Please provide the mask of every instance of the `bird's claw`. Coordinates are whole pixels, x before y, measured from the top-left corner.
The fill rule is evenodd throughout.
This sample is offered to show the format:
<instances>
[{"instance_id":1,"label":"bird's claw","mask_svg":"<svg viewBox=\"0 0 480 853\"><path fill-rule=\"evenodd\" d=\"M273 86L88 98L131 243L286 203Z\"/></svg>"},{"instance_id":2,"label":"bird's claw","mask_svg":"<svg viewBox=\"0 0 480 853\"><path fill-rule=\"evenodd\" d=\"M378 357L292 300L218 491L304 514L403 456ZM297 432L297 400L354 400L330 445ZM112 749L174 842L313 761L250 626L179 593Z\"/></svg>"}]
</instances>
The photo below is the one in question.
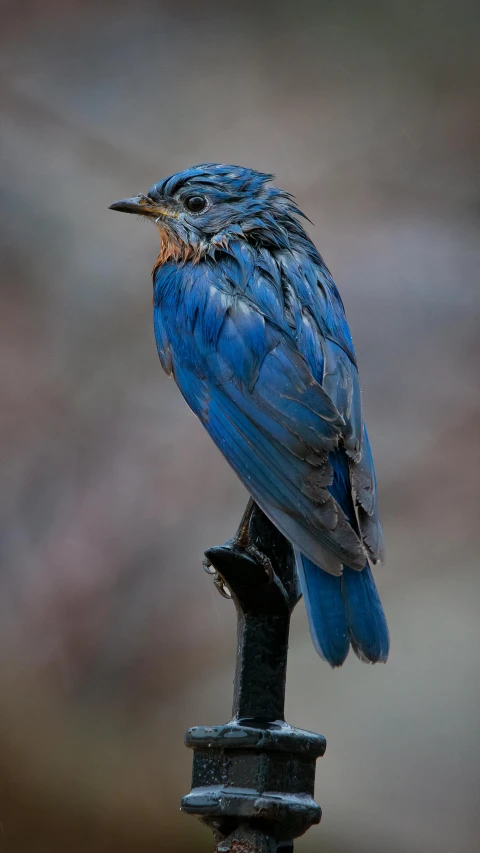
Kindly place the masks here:
<instances>
[{"instance_id":1,"label":"bird's claw","mask_svg":"<svg viewBox=\"0 0 480 853\"><path fill-rule=\"evenodd\" d=\"M202 561L202 566L205 572L210 575L215 575L216 571L211 562L207 557L204 557Z\"/></svg>"},{"instance_id":2,"label":"bird's claw","mask_svg":"<svg viewBox=\"0 0 480 853\"><path fill-rule=\"evenodd\" d=\"M274 570L270 560L263 552L258 549L256 545L251 542L244 549L248 555L253 558L261 568L263 568L267 575L268 581L270 583L274 580Z\"/></svg>"},{"instance_id":3,"label":"bird's claw","mask_svg":"<svg viewBox=\"0 0 480 853\"><path fill-rule=\"evenodd\" d=\"M214 572L214 584L219 593L226 599L230 600L232 597L231 593L226 584L223 577L218 572Z\"/></svg>"},{"instance_id":4,"label":"bird's claw","mask_svg":"<svg viewBox=\"0 0 480 853\"><path fill-rule=\"evenodd\" d=\"M252 543L247 544L249 545L239 547L247 554L266 572L269 584L274 580L274 572L272 564L269 558ZM205 572L213 577L214 584L219 593L226 599L231 599L232 596L224 579L220 573L215 568L206 556L202 561L202 566Z\"/></svg>"},{"instance_id":5,"label":"bird's claw","mask_svg":"<svg viewBox=\"0 0 480 853\"><path fill-rule=\"evenodd\" d=\"M226 584L224 579L218 571L214 567L209 559L206 556L202 561L202 566L205 572L213 577L214 584L219 593L225 598L229 600L232 598L231 594Z\"/></svg>"}]
</instances>

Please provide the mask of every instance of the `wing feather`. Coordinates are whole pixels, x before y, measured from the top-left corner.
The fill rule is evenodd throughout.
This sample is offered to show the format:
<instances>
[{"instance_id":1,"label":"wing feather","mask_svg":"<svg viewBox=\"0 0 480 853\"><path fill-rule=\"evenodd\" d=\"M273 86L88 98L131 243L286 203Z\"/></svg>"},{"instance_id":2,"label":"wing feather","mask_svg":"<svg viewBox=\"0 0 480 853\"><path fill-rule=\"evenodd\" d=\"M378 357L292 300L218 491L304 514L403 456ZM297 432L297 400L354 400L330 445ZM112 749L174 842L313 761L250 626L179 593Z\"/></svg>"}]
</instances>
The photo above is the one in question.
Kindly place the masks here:
<instances>
[{"instance_id":1,"label":"wing feather","mask_svg":"<svg viewBox=\"0 0 480 853\"><path fill-rule=\"evenodd\" d=\"M335 575L341 573L342 563L361 571L368 555L381 554L381 535L376 507L376 489L370 449L362 421L360 390L353 348L340 297L329 294L330 280L310 263L304 269L292 252L285 253L289 264L240 241L235 248L231 246L213 260L176 266L167 264L155 271L155 332L162 363L171 369L184 397L261 508L303 554ZM332 453L343 447L349 456L346 484L350 502L338 501L332 494ZM355 501L356 519L342 507Z\"/></svg>"}]
</instances>

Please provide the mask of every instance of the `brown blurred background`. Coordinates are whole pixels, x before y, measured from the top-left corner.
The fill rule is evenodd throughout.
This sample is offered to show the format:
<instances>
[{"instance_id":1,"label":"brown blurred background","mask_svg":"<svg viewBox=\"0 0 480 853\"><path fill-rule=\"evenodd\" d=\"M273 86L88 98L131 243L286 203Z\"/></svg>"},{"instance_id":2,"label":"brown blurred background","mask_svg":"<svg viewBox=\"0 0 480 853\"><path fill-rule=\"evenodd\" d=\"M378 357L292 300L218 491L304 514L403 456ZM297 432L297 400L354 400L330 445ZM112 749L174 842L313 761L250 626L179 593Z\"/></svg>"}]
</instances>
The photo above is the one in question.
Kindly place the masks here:
<instances>
[{"instance_id":1,"label":"brown blurred background","mask_svg":"<svg viewBox=\"0 0 480 853\"><path fill-rule=\"evenodd\" d=\"M235 645L235 613L201 569L202 550L231 536L246 502L245 492L159 366L152 334L150 272L158 247L154 229L108 211L109 202L145 189L166 175L203 160L238 163L277 173L277 183L295 194L344 297L361 367L366 412L377 465L389 561L376 574L391 627L392 649L389 665L368 668L351 656L342 670L331 672L312 650L302 604L293 619L287 698L288 720L326 735L329 747L317 770L317 798L324 810L323 822L297 843L299 853L470 853L479 849L480 736L479 519L480 406L479 163L479 2L435 0L248 2L43 2L1 3L0 93L3 152L0 178L2 281L0 312L2 359L2 568L0 576L0 853L201 853L211 849L210 832L179 812L179 799L189 790L191 755L182 744L188 725L221 723L229 719Z\"/></svg>"}]
</instances>

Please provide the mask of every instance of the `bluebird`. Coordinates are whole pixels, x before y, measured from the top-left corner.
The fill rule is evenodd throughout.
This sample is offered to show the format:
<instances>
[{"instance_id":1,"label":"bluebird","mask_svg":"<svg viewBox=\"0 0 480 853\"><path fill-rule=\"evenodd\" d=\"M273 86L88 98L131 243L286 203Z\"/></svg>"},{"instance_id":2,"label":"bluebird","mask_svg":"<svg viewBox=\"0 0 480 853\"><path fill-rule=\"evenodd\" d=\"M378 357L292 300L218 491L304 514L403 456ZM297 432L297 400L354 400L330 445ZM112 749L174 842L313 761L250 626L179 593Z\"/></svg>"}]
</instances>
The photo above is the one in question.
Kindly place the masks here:
<instances>
[{"instance_id":1,"label":"bluebird","mask_svg":"<svg viewBox=\"0 0 480 853\"><path fill-rule=\"evenodd\" d=\"M249 508L257 504L292 545L313 641L319 654L333 667L342 665L351 647L363 662L386 662L389 649L389 632L370 566L383 560L382 533L378 515L376 481L372 454L364 421L357 363L343 304L328 268L301 223L302 214L291 195L270 184L274 176L243 167L208 163L186 169L153 185L147 194L115 202L110 209L143 215L156 223L160 236L160 251L153 269L155 335L161 366L176 382L184 398L252 496ZM247 542L249 514L248 509L238 536Z\"/></svg>"}]
</instances>

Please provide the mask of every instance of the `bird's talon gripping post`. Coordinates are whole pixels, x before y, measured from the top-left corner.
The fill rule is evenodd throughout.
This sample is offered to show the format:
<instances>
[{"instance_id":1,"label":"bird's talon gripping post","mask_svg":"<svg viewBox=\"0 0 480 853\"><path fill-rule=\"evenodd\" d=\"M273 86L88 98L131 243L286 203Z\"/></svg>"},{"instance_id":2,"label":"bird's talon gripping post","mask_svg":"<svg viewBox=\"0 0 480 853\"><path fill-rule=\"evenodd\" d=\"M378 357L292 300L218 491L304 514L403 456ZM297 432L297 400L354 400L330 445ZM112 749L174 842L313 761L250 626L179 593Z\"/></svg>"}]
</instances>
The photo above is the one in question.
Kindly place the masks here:
<instances>
[{"instance_id":1,"label":"bird's talon gripping post","mask_svg":"<svg viewBox=\"0 0 480 853\"><path fill-rule=\"evenodd\" d=\"M251 522L257 508L254 500L250 498L243 516L235 536L228 543L232 550L246 554L252 558L266 573L269 583L273 582L274 572L272 564L268 556L257 546L253 540L253 532Z\"/></svg>"},{"instance_id":2,"label":"bird's talon gripping post","mask_svg":"<svg viewBox=\"0 0 480 853\"><path fill-rule=\"evenodd\" d=\"M206 557L204 557L202 561L202 566L205 572L211 576L216 575L216 571L213 566L210 560Z\"/></svg>"},{"instance_id":3,"label":"bird's talon gripping post","mask_svg":"<svg viewBox=\"0 0 480 853\"><path fill-rule=\"evenodd\" d=\"M208 575L213 576L213 581L215 586L218 591L225 599L230 600L232 597L223 577L215 568L209 558L205 556L201 563L204 570Z\"/></svg>"},{"instance_id":4,"label":"bird's talon gripping post","mask_svg":"<svg viewBox=\"0 0 480 853\"><path fill-rule=\"evenodd\" d=\"M251 543L245 548L246 553L254 559L265 572L269 583L272 583L274 576L274 570L270 560L255 544Z\"/></svg>"},{"instance_id":5,"label":"bird's talon gripping post","mask_svg":"<svg viewBox=\"0 0 480 853\"><path fill-rule=\"evenodd\" d=\"M224 579L218 572L214 572L214 584L216 588L221 595L223 597L228 600L232 600L232 596L229 589L226 584Z\"/></svg>"}]
</instances>

